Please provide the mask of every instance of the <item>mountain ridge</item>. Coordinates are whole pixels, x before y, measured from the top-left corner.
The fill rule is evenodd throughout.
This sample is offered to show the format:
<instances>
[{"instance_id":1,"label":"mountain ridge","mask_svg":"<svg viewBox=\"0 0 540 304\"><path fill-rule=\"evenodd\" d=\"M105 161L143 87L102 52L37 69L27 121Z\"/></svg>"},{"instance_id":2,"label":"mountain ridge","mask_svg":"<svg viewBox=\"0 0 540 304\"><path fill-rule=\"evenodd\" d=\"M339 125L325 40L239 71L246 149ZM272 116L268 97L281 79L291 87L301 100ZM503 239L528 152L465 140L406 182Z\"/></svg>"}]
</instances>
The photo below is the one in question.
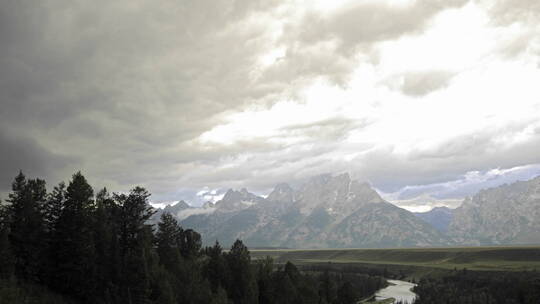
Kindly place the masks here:
<instances>
[{"instance_id":1,"label":"mountain ridge","mask_svg":"<svg viewBox=\"0 0 540 304\"><path fill-rule=\"evenodd\" d=\"M204 240L210 244L217 240L226 246L241 238L249 245L255 247L324 248L366 248L419 247L530 244L540 244L540 176L534 179L482 190L472 197L466 198L461 206L456 209L437 207L428 212L412 213L386 201L368 184L353 180L346 173L334 176L328 174L315 176L295 189L286 183L278 183L266 198L253 194L244 188L239 190L229 189L220 201L213 203L208 202L199 208L192 207L184 202L164 208L155 215L154 222L165 212L171 212L184 227L200 231Z\"/></svg>"},{"instance_id":2,"label":"mountain ridge","mask_svg":"<svg viewBox=\"0 0 540 304\"><path fill-rule=\"evenodd\" d=\"M227 245L239 237L251 246L269 246L301 248L382 246L386 247L399 246L442 246L450 243L446 237L409 212L385 201L369 184L352 180L348 173L333 176L328 174L315 176L296 189L285 183L278 183L266 198L260 197L244 189L240 191L229 189L223 198L215 203L215 211L211 213L193 215L181 220L183 226L198 230L210 242L217 240ZM359 233L355 227L361 220L363 229L375 237Z\"/></svg>"},{"instance_id":3,"label":"mountain ridge","mask_svg":"<svg viewBox=\"0 0 540 304\"><path fill-rule=\"evenodd\" d=\"M459 242L468 245L534 244L540 243L540 176L526 181L521 181L479 191L476 195L466 198L461 206L455 210L453 219L449 226L448 234Z\"/></svg>"},{"instance_id":4,"label":"mountain ridge","mask_svg":"<svg viewBox=\"0 0 540 304\"><path fill-rule=\"evenodd\" d=\"M420 218L428 223L434 227L439 231L443 233L447 232L451 221L452 221L454 209L449 208L444 206L442 207L435 207L429 211L425 212L415 212L414 215Z\"/></svg>"}]
</instances>

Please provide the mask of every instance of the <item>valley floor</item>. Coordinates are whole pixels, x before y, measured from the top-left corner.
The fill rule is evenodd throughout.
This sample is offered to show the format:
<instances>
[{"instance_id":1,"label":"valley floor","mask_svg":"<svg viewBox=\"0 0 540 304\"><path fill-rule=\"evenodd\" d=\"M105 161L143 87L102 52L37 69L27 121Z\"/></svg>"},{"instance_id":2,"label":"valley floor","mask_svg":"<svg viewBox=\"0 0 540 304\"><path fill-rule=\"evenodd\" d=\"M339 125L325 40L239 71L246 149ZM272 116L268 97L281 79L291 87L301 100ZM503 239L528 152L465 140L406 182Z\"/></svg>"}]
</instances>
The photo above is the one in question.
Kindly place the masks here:
<instances>
[{"instance_id":1,"label":"valley floor","mask_svg":"<svg viewBox=\"0 0 540 304\"><path fill-rule=\"evenodd\" d=\"M486 271L527 271L540 270L540 246L524 246L520 247L464 247L442 248L416 248L394 249L287 249L265 250L251 250L251 254L255 259L270 256L278 263L284 263L288 261L301 265L329 264L329 263L366 266L373 265L400 266L411 268L417 268L415 272L421 271L421 269L442 269L446 270L463 269Z\"/></svg>"}]
</instances>

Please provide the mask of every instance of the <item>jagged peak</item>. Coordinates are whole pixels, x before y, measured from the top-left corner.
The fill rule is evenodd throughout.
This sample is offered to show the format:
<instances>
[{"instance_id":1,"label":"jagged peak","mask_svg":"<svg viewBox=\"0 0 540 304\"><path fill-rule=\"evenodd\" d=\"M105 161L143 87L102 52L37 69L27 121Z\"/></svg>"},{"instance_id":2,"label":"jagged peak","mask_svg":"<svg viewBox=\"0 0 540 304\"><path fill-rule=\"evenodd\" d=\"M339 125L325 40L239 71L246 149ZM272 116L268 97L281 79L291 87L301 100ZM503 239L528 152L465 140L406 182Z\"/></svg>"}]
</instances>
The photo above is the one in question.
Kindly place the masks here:
<instances>
[{"instance_id":1,"label":"jagged peak","mask_svg":"<svg viewBox=\"0 0 540 304\"><path fill-rule=\"evenodd\" d=\"M250 192L246 188L242 188L240 191L229 189L225 194L223 198L215 203L215 207L216 207L220 210L226 211L239 210L244 209L248 207L259 203L265 200L265 199Z\"/></svg>"},{"instance_id":2,"label":"jagged peak","mask_svg":"<svg viewBox=\"0 0 540 304\"><path fill-rule=\"evenodd\" d=\"M376 192L374 188L371 185L371 184L366 181L362 181L354 180L352 181L351 182L351 188L358 189L366 190Z\"/></svg>"},{"instance_id":3,"label":"jagged peak","mask_svg":"<svg viewBox=\"0 0 540 304\"><path fill-rule=\"evenodd\" d=\"M324 173L312 177L309 179L308 184L325 184L332 179L332 174L328 173Z\"/></svg>"},{"instance_id":4,"label":"jagged peak","mask_svg":"<svg viewBox=\"0 0 540 304\"><path fill-rule=\"evenodd\" d=\"M166 212L174 213L178 211L191 208L191 206L183 200L181 200L173 204L168 204L163 210Z\"/></svg>"},{"instance_id":5,"label":"jagged peak","mask_svg":"<svg viewBox=\"0 0 540 304\"><path fill-rule=\"evenodd\" d=\"M183 200L181 200L176 204L174 205L177 206L177 205L180 206L190 207L190 205Z\"/></svg>"},{"instance_id":6,"label":"jagged peak","mask_svg":"<svg viewBox=\"0 0 540 304\"><path fill-rule=\"evenodd\" d=\"M287 183L280 183L275 186L273 191L282 191L280 192L287 191L293 191L292 187Z\"/></svg>"},{"instance_id":7,"label":"jagged peak","mask_svg":"<svg viewBox=\"0 0 540 304\"><path fill-rule=\"evenodd\" d=\"M278 183L274 188L272 192L268 195L267 199L270 201L292 201L293 199L293 194L294 190L291 188L289 184L285 183Z\"/></svg>"},{"instance_id":8,"label":"jagged peak","mask_svg":"<svg viewBox=\"0 0 540 304\"><path fill-rule=\"evenodd\" d=\"M228 189L224 196L222 200L227 200L232 198L234 199L243 198L254 197L258 197L258 196L250 192L245 188L241 188L240 190Z\"/></svg>"},{"instance_id":9,"label":"jagged peak","mask_svg":"<svg viewBox=\"0 0 540 304\"><path fill-rule=\"evenodd\" d=\"M220 201L227 201L239 199L242 195L242 193L233 189L228 189L224 196L223 197Z\"/></svg>"}]
</instances>

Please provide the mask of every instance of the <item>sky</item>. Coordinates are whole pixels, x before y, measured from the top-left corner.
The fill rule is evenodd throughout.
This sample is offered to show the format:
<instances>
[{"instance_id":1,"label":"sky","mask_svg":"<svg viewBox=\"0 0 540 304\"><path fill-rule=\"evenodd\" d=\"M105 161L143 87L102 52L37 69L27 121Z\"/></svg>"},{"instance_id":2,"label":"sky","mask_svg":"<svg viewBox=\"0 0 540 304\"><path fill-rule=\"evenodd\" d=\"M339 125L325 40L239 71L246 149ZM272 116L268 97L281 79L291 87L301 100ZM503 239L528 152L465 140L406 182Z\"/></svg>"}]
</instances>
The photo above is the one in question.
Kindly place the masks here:
<instances>
[{"instance_id":1,"label":"sky","mask_svg":"<svg viewBox=\"0 0 540 304\"><path fill-rule=\"evenodd\" d=\"M97 189L104 186L115 191L125 191L136 185L147 187L156 203L185 199L193 205L219 198L227 188L247 188L258 194L267 194L277 182L299 183L317 174L349 172L353 178L369 182L387 199L410 210L423 210L430 206L446 205L456 207L462 198L484 188L540 175L540 2L536 0L373 0L365 1L327 0L220 0L178 1L122 0L115 1L5 0L0 3L0 190L5 196L17 171L46 179L51 187L80 169Z\"/></svg>"}]
</instances>

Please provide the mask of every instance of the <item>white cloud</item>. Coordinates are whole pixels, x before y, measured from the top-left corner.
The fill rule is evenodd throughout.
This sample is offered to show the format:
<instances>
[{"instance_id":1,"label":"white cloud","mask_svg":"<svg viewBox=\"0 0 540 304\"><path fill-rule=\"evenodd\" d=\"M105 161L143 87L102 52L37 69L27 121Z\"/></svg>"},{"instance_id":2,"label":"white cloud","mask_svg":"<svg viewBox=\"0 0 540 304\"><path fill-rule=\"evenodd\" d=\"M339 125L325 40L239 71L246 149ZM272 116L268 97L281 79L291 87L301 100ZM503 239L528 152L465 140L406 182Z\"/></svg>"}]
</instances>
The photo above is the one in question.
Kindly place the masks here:
<instances>
[{"instance_id":1,"label":"white cloud","mask_svg":"<svg viewBox=\"0 0 540 304\"><path fill-rule=\"evenodd\" d=\"M510 183L520 180L527 180L533 177L540 175L540 164L528 165L502 169L496 168L484 171L471 171L467 172L457 179L444 182L419 185L408 185L393 193L383 193L383 196L393 202L400 202L405 203L414 201L419 202L425 201L425 205L430 205L437 206L436 203L443 203L446 201L456 202L454 200L474 195L478 191L482 189L495 187L503 184ZM446 206L456 207L455 204L446 204Z\"/></svg>"},{"instance_id":2,"label":"white cloud","mask_svg":"<svg viewBox=\"0 0 540 304\"><path fill-rule=\"evenodd\" d=\"M223 198L225 194L225 190L221 189L211 189L208 187L203 187L204 188L196 193L197 200L196 204L197 202L198 205L202 203L209 202L215 203Z\"/></svg>"},{"instance_id":3,"label":"white cloud","mask_svg":"<svg viewBox=\"0 0 540 304\"><path fill-rule=\"evenodd\" d=\"M96 184L122 189L141 183L155 193L155 201L185 198L197 204L204 200L216 201L223 193L218 189L251 187L263 192L279 181L299 180L318 173L350 171L359 178L369 180L385 191L394 192L408 185L437 185L460 179L467 172L487 172L493 168L510 168L540 162L534 151L540 150L540 34L538 1L403 0L399 1L281 1L203 1L155 5L152 1L96 5L68 4L53 1L35 6L0 10L18 13L0 16L9 26L0 32L2 59L6 64L0 76L2 106L1 127L18 138L28 138L50 155L62 155L66 166L36 166L58 178L82 168Z\"/></svg>"},{"instance_id":4,"label":"white cloud","mask_svg":"<svg viewBox=\"0 0 540 304\"><path fill-rule=\"evenodd\" d=\"M289 48L298 46L293 40L281 45L280 60L273 62L282 68L293 69L303 60L321 58L313 48L317 46L336 57L336 64L329 64L326 75L323 70L328 61L321 61L317 69L305 70L303 75L314 76L311 80L297 83L295 93L269 107L252 107L240 112L231 113L224 122L203 134L198 140L202 145L233 146L248 141L258 141L274 144L267 150L255 151L245 150L233 157L222 158L220 167L238 171L272 172L281 171L277 176L301 178L309 174L332 170L348 170L363 178L381 183L382 177L374 172L387 172L386 179L393 179L392 170L413 174L414 165L425 176L416 180L434 181L456 177L465 172L503 166L517 166L526 161L539 162L539 158L531 155L527 158L508 160L519 146L537 145L540 120L540 90L537 84L540 74L536 53L523 53L518 57L508 57L517 50L509 50L509 45L516 44L515 48L521 48L531 32L539 33L538 28L525 25L501 26L492 22L492 12L481 3L470 2L464 6L455 6L432 13L432 18L411 35L398 33L394 37L372 31L373 37L393 37L388 39L370 38L369 50L362 48L350 49L358 53L348 54L347 69L341 69L337 61L344 59L337 51L336 37L347 43L347 38L359 43L353 32L337 32L343 29L333 23L332 16L347 16L357 8L360 16L370 4L360 5L347 11L334 6L325 16L319 11L315 21L327 24L322 30L333 38L326 39L323 32L318 37L314 32L320 24L316 23L301 36L306 47L295 52L303 52L304 59L294 57ZM269 159L279 160L286 154L305 155L297 164L273 162ZM329 119L337 117L351 122L343 129L336 123L322 124ZM232 183L258 184L249 180L255 177L253 173L247 173ZM385 169L374 167L384 165L371 159L392 159L393 168ZM347 70L349 75L336 84L333 77L323 77ZM311 162L318 167L308 170L298 168ZM412 10L412 3L403 3L399 10ZM334 130L332 141L325 137L326 131ZM395 186L407 184L407 177L403 177ZM313 127L304 129L292 128L299 125L309 125ZM326 145L322 153L315 154L316 148ZM272 170L266 166L265 162L273 163ZM366 55L376 60L361 60ZM312 149L313 153L304 154L305 149ZM383 187L393 182L382 182Z\"/></svg>"}]
</instances>

